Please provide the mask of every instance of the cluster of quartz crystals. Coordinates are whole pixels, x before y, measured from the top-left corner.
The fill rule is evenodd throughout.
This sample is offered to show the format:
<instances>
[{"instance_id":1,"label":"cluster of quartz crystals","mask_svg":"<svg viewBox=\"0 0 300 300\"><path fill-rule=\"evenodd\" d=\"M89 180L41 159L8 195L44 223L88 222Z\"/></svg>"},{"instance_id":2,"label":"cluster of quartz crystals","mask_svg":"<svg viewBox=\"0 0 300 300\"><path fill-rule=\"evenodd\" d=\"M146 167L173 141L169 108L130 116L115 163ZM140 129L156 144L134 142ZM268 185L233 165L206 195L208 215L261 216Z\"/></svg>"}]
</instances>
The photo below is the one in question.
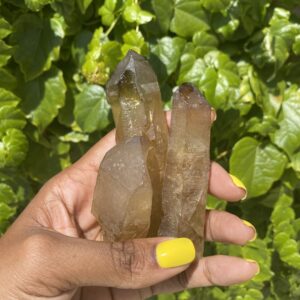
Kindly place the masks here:
<instances>
[{"instance_id":1,"label":"cluster of quartz crystals","mask_svg":"<svg viewBox=\"0 0 300 300\"><path fill-rule=\"evenodd\" d=\"M195 244L199 256L203 252L204 217L210 163L209 154L211 115L211 109L199 91L190 84L184 84L174 93L170 135L168 131L166 120L163 110L159 87L155 73L145 58L130 50L127 55L120 63L108 83L106 88L108 101L111 105L116 128L116 145L105 156L100 166L95 189L92 211L100 224L105 240L114 241L120 241L134 238L160 235L165 236L187 237L192 239Z\"/></svg>"}]
</instances>

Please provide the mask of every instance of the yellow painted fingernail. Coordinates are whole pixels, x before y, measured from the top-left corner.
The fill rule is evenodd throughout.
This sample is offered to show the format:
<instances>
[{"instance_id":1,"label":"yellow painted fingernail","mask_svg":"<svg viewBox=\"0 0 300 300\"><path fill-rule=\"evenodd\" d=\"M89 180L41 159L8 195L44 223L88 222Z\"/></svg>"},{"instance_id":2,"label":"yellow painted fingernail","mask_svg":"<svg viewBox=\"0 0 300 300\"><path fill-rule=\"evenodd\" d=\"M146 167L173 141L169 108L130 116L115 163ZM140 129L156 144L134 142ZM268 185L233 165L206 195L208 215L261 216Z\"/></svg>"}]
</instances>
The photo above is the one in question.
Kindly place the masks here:
<instances>
[{"instance_id":1,"label":"yellow painted fingernail","mask_svg":"<svg viewBox=\"0 0 300 300\"><path fill-rule=\"evenodd\" d=\"M156 250L156 260L160 267L165 268L169 268L176 267L191 263L195 258L196 253L193 243L190 239L186 238L176 238L178 239L173 239L162 242L157 245Z\"/></svg>"},{"instance_id":2,"label":"yellow painted fingernail","mask_svg":"<svg viewBox=\"0 0 300 300\"><path fill-rule=\"evenodd\" d=\"M244 190L245 192L245 196L240 200L245 200L247 197L247 189L241 180L239 179L235 176L231 174L229 174L234 184L238 187Z\"/></svg>"},{"instance_id":3,"label":"yellow painted fingernail","mask_svg":"<svg viewBox=\"0 0 300 300\"><path fill-rule=\"evenodd\" d=\"M245 220L242 220L245 225L253 229L254 233L254 234L253 238L248 241L251 242L255 241L257 237L257 233L256 229L253 224L252 225L249 221Z\"/></svg>"},{"instance_id":4,"label":"yellow painted fingernail","mask_svg":"<svg viewBox=\"0 0 300 300\"><path fill-rule=\"evenodd\" d=\"M260 272L260 267L258 263L256 263L258 262L252 259L244 259L248 262L251 263L255 263L257 265L258 269L256 273L255 272L255 276L259 274Z\"/></svg>"}]
</instances>

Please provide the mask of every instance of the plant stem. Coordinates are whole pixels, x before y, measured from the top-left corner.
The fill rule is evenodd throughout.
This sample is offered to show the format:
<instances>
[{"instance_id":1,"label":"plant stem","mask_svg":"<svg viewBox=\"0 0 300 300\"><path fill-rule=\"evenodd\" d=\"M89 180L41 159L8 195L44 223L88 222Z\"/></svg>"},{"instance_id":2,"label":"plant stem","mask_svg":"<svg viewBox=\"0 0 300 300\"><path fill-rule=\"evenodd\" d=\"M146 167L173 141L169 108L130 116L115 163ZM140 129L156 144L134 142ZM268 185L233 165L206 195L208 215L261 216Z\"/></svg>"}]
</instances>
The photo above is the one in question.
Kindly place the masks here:
<instances>
[{"instance_id":1,"label":"plant stem","mask_svg":"<svg viewBox=\"0 0 300 300\"><path fill-rule=\"evenodd\" d=\"M106 36L108 36L112 30L113 30L120 17L120 15L117 16L117 17L110 26L104 34Z\"/></svg>"}]
</instances>

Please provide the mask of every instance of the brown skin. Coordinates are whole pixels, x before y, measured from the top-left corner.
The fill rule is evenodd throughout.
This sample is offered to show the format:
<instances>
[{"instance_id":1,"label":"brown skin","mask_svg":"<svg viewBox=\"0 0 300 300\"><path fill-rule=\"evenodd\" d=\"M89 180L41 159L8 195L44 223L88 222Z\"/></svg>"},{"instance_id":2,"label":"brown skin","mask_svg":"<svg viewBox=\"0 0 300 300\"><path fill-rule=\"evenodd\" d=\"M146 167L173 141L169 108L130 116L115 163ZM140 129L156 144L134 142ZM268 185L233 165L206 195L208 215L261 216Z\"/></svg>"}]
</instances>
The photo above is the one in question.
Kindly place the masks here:
<instances>
[{"instance_id":1,"label":"brown skin","mask_svg":"<svg viewBox=\"0 0 300 300\"><path fill-rule=\"evenodd\" d=\"M166 238L153 238L133 240L123 243L108 243L102 241L101 228L90 211L95 183L99 165L105 154L115 143L115 132L113 131L104 137L77 162L48 181L0 240L0 299L12 300L16 299L29 300L45 299L66 300L73 299L92 300L97 299L110 300L143 299L159 293L179 291L186 288L220 285L226 286L243 282L252 278L258 270L258 265L239 258L220 255L205 257L188 265L167 269L160 268L155 259L155 246ZM247 226L237 217L226 211L207 211L205 232L207 241L213 241L243 245L254 237L254 230ZM212 162L209 191L215 196L230 201L239 201L246 192L234 185L227 172L218 164Z\"/></svg>"}]
</instances>

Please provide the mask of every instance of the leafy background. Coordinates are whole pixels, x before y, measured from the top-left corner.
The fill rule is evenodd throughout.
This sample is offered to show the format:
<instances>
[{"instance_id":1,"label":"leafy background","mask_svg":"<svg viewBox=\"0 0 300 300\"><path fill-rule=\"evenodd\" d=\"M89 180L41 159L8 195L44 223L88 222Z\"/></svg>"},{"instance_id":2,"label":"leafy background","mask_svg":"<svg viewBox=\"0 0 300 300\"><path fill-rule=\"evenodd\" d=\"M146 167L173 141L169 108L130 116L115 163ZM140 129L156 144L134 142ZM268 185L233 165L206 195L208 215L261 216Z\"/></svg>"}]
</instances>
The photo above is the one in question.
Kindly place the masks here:
<instances>
[{"instance_id":1,"label":"leafy background","mask_svg":"<svg viewBox=\"0 0 300 300\"><path fill-rule=\"evenodd\" d=\"M177 85L187 81L192 82L199 87L217 111L218 117L213 129L212 142L212 157L244 182L248 189L248 200L237 204L226 204L212 197L208 198L208 207L228 210L253 223L258 231L258 240L243 247L206 243L206 254L222 253L255 259L260 263L261 273L251 281L242 285L225 288L217 287L191 290L174 295L159 295L158 300L180 299L245 300L300 299L300 256L299 251L300 217L300 58L300 8L298 0L104 0L0 0L0 232L3 233L45 181L83 155L87 149L113 127L110 109L105 98L104 85L117 64L130 48L148 57L158 76L165 105L169 106L172 90Z\"/></svg>"}]
</instances>

